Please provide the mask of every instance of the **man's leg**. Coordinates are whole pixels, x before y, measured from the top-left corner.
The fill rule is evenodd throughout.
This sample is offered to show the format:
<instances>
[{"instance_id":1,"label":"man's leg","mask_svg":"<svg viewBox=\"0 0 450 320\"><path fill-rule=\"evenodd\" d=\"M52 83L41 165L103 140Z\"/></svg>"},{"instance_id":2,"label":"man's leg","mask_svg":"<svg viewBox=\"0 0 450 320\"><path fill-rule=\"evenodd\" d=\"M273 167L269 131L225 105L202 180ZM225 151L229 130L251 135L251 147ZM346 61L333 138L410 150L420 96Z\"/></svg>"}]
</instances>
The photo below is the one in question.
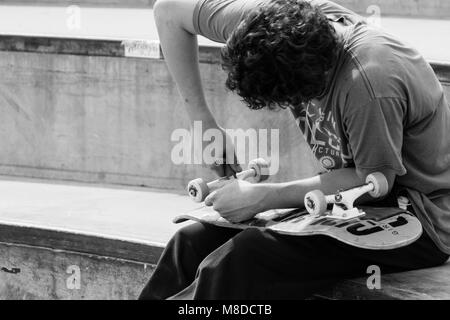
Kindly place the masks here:
<instances>
[{"instance_id":1,"label":"man's leg","mask_svg":"<svg viewBox=\"0 0 450 320\"><path fill-rule=\"evenodd\" d=\"M195 281L188 287L179 293L171 297L171 299L304 299L341 279L366 275L367 266L376 264L380 267L382 273L387 273L435 266L444 263L448 256L440 252L425 234L416 242L408 246L393 250L382 251L366 250L349 246L325 236L298 237L277 235L271 232L252 229L248 229L235 236L205 258L200 265L197 272Z\"/></svg>"},{"instance_id":2,"label":"man's leg","mask_svg":"<svg viewBox=\"0 0 450 320\"><path fill-rule=\"evenodd\" d=\"M221 228L206 224L195 223L179 230L172 238L167 245L151 278L140 295L139 299L143 300L152 299L164 299L182 290L194 281L197 269L202 260L209 254L241 231L239 230L225 228Z\"/></svg>"}]
</instances>

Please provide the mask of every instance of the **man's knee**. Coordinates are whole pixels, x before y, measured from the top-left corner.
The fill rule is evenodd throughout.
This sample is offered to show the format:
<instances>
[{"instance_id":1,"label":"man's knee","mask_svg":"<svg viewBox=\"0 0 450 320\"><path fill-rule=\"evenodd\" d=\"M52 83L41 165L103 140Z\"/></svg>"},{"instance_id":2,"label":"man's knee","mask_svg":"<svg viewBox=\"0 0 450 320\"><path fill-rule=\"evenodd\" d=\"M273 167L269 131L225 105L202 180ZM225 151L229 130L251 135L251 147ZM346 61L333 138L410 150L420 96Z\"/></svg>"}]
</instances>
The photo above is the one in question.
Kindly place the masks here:
<instances>
[{"instance_id":1,"label":"man's knee","mask_svg":"<svg viewBox=\"0 0 450 320\"><path fill-rule=\"evenodd\" d=\"M212 253L203 260L199 267L199 271L215 270L219 268L223 268L226 269L236 267L237 265L242 272L246 268L252 269L252 264L257 261L258 250L256 248L264 245L263 242L267 232L254 228L250 228L241 232Z\"/></svg>"},{"instance_id":2,"label":"man's knee","mask_svg":"<svg viewBox=\"0 0 450 320\"><path fill-rule=\"evenodd\" d=\"M186 244L191 246L196 242L201 241L202 240L200 239L205 237L201 234L205 232L203 225L199 223L196 223L189 225L182 228L177 231L173 236L171 240L172 243L177 244L186 245Z\"/></svg>"},{"instance_id":3,"label":"man's knee","mask_svg":"<svg viewBox=\"0 0 450 320\"><path fill-rule=\"evenodd\" d=\"M204 255L205 256L220 246L238 233L238 230L233 229L217 227L209 224L195 223L184 227L175 233L170 242L171 245L175 245L179 248L186 248L190 250L194 250L200 256Z\"/></svg>"}]
</instances>

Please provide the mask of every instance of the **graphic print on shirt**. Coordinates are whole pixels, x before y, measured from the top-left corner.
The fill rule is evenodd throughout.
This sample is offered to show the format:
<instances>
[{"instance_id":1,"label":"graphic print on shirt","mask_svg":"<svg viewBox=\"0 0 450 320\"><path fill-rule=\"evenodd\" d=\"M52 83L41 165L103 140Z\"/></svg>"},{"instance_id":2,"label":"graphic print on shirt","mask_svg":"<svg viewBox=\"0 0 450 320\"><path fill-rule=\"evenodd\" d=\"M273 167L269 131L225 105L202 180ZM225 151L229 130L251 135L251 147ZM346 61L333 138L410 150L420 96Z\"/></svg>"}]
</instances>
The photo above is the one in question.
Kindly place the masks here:
<instances>
[{"instance_id":1,"label":"graphic print on shirt","mask_svg":"<svg viewBox=\"0 0 450 320\"><path fill-rule=\"evenodd\" d=\"M353 158L347 144L343 144L336 130L336 124L332 110L325 111L325 108L310 103L301 107L292 110L297 123L302 131L306 141L310 146L314 155L325 169L329 170L347 167L353 165Z\"/></svg>"}]
</instances>

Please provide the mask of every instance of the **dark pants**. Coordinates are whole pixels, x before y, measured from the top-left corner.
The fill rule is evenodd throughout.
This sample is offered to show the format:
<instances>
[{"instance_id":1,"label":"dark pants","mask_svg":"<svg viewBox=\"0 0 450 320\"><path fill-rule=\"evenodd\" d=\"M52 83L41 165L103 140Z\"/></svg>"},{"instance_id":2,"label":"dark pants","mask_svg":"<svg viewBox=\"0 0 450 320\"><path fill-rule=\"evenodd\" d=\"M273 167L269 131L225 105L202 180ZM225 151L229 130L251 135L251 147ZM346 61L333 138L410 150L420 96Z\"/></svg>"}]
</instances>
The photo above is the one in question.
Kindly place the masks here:
<instances>
[{"instance_id":1,"label":"dark pants","mask_svg":"<svg viewBox=\"0 0 450 320\"><path fill-rule=\"evenodd\" d=\"M168 244L151 278L141 294L140 299L304 299L320 290L332 285L341 279L367 275L367 266L376 265L381 269L382 274L436 266L444 263L449 257L440 251L425 233L419 240L408 246L394 250L380 251L360 249L342 243L329 237L321 236L299 237L278 235L272 232L249 229L241 231L197 223L179 230Z\"/></svg>"}]
</instances>

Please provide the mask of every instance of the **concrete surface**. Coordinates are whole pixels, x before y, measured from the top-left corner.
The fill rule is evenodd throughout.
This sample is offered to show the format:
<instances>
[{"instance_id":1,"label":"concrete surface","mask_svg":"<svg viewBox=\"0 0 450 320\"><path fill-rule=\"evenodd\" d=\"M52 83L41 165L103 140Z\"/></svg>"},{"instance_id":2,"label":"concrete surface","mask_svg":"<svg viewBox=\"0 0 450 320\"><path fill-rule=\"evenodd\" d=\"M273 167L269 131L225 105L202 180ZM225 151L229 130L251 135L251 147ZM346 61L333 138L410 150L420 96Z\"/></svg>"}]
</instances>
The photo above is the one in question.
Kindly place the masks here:
<instances>
[{"instance_id":1,"label":"concrete surface","mask_svg":"<svg viewBox=\"0 0 450 320\"><path fill-rule=\"evenodd\" d=\"M0 34L19 35L29 35L108 39L157 39L157 34L151 9L97 8L81 7L79 25L72 19L74 11L67 11L67 7L53 6L39 6L35 7L7 5L9 6L0 6ZM450 38L450 20L419 19L386 17L382 15L380 22L382 27L418 48L428 60L450 61L450 42L444 40ZM212 44L209 40L201 38L200 44ZM364 16L372 16L368 14Z\"/></svg>"},{"instance_id":2,"label":"concrete surface","mask_svg":"<svg viewBox=\"0 0 450 320\"><path fill-rule=\"evenodd\" d=\"M426 17L434 19L438 18L445 19L450 17L450 1L446 0L334 0L334 2L338 3L350 9L363 15L368 15L373 14L375 9L374 6L378 7L382 16L394 16L417 17Z\"/></svg>"},{"instance_id":3,"label":"concrete surface","mask_svg":"<svg viewBox=\"0 0 450 320\"><path fill-rule=\"evenodd\" d=\"M52 5L55 6L66 6L75 5L91 7L103 7L126 8L151 8L156 0L0 0L0 4L11 5L21 5L44 6Z\"/></svg>"},{"instance_id":4,"label":"concrete surface","mask_svg":"<svg viewBox=\"0 0 450 320\"><path fill-rule=\"evenodd\" d=\"M169 193L141 188L127 188L103 187L83 185L68 185L42 181L6 180L12 178L4 177L0 182L0 223L5 225L40 228L89 235L93 235L133 242L163 246L180 226L171 222L173 217L179 214L199 207L199 204L193 202L184 194Z\"/></svg>"},{"instance_id":5,"label":"concrete surface","mask_svg":"<svg viewBox=\"0 0 450 320\"><path fill-rule=\"evenodd\" d=\"M56 6L32 6L10 5L0 5L0 35L25 35L90 39L111 39L115 40L138 39L157 39L157 32L153 15L153 10L140 8L103 8L80 7L80 11L72 11L66 7ZM216 43L200 36L199 44L214 44Z\"/></svg>"}]
</instances>

